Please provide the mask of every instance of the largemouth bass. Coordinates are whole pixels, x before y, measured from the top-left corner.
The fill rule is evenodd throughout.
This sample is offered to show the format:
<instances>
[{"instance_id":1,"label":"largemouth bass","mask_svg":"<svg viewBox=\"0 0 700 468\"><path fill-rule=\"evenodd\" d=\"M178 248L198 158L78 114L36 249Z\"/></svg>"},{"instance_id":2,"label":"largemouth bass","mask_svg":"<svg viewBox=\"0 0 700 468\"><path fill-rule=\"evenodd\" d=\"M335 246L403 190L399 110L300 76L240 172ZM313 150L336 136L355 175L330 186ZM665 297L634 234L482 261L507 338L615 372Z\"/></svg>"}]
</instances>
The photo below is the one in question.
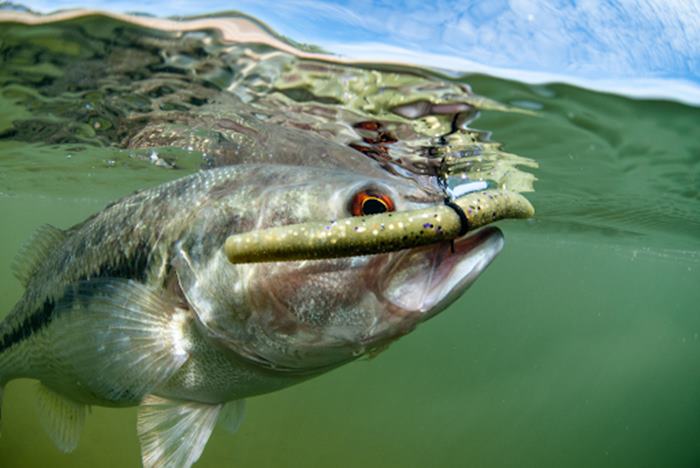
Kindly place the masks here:
<instances>
[{"instance_id":1,"label":"largemouth bass","mask_svg":"<svg viewBox=\"0 0 700 468\"><path fill-rule=\"evenodd\" d=\"M382 171L371 176L342 169L243 164L204 171L121 199L85 221L66 230L45 226L21 256L17 273L27 291L0 326L0 388L15 378L33 378L41 383L38 397L41 422L59 449L68 452L76 448L88 406L138 407L137 427L144 466L191 466L199 457L217 421L234 431L242 421L245 398L294 385L369 353L376 353L446 307L468 288L504 246L501 231L491 227L451 240L385 253L304 260L231 263L223 247L230 235L290 225L428 208L444 202L443 193Z\"/></svg>"}]
</instances>

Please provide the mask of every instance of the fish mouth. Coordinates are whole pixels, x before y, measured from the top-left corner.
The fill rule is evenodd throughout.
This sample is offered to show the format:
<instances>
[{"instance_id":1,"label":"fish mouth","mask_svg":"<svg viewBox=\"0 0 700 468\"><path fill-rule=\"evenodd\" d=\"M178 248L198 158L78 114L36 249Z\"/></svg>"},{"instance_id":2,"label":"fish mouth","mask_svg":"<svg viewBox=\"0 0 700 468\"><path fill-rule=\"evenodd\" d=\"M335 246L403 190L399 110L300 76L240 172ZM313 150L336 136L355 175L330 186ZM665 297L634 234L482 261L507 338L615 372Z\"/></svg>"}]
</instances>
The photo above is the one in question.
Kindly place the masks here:
<instances>
[{"instance_id":1,"label":"fish mouth","mask_svg":"<svg viewBox=\"0 0 700 468\"><path fill-rule=\"evenodd\" d=\"M452 303L474 282L504 247L504 238L500 229L489 226L452 241L413 249L399 253L399 258L391 264L390 269L384 275L385 280L380 288L383 297L393 314L408 315L422 322L436 315Z\"/></svg>"}]
</instances>

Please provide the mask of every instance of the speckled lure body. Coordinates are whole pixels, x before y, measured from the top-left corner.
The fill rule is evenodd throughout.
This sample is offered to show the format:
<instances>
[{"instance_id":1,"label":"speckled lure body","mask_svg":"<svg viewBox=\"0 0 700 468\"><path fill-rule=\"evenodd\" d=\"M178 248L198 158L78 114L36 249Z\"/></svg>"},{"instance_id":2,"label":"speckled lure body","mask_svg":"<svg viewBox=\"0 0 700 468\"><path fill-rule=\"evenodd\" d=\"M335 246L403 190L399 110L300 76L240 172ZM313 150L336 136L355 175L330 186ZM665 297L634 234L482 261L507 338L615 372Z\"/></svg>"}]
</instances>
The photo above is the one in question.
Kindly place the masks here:
<instances>
[{"instance_id":1,"label":"speckled lure body","mask_svg":"<svg viewBox=\"0 0 700 468\"><path fill-rule=\"evenodd\" d=\"M231 236L225 241L225 252L232 263L318 259L384 253L426 245L456 238L470 231L504 218L529 218L535 213L532 206L521 194L500 190L486 190L467 194L453 201L423 209L346 218L324 222L315 222L276 227Z\"/></svg>"}]
</instances>

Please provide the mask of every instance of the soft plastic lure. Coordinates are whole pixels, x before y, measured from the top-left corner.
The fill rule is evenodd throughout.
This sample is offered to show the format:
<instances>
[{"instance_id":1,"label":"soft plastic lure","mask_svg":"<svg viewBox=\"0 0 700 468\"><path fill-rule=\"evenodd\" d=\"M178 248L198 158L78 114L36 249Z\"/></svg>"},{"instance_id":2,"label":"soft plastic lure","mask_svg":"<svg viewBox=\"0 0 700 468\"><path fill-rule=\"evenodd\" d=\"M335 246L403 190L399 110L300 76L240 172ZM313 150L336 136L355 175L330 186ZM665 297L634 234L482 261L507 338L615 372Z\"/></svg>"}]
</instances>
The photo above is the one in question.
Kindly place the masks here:
<instances>
[{"instance_id":1,"label":"soft plastic lure","mask_svg":"<svg viewBox=\"0 0 700 468\"><path fill-rule=\"evenodd\" d=\"M474 229L504 218L528 218L534 214L534 209L528 200L518 193L502 190L492 189L467 194L454 200L429 208L346 218L327 222L313 222L289 225L247 232L230 236L225 243L225 252L231 263L243 263L331 258L384 253L455 239Z\"/></svg>"}]
</instances>

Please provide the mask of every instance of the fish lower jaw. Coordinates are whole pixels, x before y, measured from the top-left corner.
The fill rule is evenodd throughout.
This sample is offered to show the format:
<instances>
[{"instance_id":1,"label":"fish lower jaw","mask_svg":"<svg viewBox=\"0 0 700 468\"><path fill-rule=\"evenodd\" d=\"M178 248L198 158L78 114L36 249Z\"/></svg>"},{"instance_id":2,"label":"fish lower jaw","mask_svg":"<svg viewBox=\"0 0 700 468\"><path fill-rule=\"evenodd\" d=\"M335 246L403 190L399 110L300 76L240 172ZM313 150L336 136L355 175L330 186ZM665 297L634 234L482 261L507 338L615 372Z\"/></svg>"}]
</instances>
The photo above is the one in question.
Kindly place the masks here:
<instances>
[{"instance_id":1,"label":"fish lower jaw","mask_svg":"<svg viewBox=\"0 0 700 468\"><path fill-rule=\"evenodd\" d=\"M415 249L402 253L400 258L394 262L382 287L382 299L394 316L405 317L413 317L416 322L424 321L440 312L457 299L480 275L501 250L504 244L503 236L500 230L494 227L487 227L453 241Z\"/></svg>"}]
</instances>

